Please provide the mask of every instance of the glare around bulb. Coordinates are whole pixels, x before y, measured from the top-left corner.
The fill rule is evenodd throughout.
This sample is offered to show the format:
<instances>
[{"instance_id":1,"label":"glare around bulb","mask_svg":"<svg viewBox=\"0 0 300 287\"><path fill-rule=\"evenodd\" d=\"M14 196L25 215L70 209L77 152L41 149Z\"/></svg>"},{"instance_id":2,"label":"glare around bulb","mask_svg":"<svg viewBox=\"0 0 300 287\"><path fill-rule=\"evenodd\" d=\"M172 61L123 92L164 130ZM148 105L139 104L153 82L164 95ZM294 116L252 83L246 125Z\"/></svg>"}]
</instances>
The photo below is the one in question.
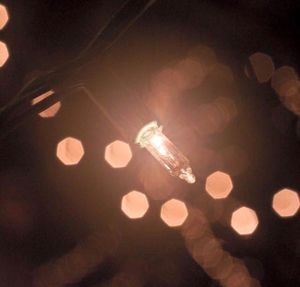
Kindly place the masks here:
<instances>
[{"instance_id":1,"label":"glare around bulb","mask_svg":"<svg viewBox=\"0 0 300 287\"><path fill-rule=\"evenodd\" d=\"M164 135L162 131L162 127L158 126L157 122L151 122L142 128L137 136L136 141L141 147L146 148L171 175L178 177L183 180L191 184L195 183L196 179L191 169L189 161L173 143Z\"/></svg>"}]
</instances>

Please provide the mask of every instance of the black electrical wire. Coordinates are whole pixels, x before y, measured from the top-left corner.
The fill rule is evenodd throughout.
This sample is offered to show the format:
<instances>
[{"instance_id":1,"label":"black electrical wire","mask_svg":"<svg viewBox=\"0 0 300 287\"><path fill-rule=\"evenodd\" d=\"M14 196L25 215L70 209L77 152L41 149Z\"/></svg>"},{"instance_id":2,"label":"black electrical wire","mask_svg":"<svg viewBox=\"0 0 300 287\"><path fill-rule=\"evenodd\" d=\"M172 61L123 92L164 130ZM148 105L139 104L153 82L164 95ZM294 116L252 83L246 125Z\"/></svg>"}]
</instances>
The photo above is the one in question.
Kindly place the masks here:
<instances>
[{"instance_id":1,"label":"black electrical wire","mask_svg":"<svg viewBox=\"0 0 300 287\"><path fill-rule=\"evenodd\" d=\"M42 75L34 78L27 82L17 94L15 98L0 110L0 139L5 137L10 132L15 129L27 119L51 106L67 93L73 90L76 85L76 77L83 66L90 64L93 60L109 50L150 7L158 0L126 0L101 29L97 33L88 44L78 55L76 58L58 67L46 72ZM31 105L31 100L52 89L56 92L53 95L41 101L35 105ZM23 104L26 108L19 113L15 112L22 107ZM64 88L64 86L72 86L71 90ZM85 93L89 94L86 89Z\"/></svg>"}]
</instances>

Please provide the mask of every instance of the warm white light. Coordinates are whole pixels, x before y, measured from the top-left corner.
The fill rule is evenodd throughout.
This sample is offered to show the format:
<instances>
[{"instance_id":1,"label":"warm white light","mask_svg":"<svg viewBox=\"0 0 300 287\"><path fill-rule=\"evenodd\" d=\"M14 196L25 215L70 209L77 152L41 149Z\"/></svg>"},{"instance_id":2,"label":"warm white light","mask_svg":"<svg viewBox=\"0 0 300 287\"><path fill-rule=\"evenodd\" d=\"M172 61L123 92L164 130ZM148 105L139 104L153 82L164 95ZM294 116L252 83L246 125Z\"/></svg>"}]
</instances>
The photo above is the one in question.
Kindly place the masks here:
<instances>
[{"instance_id":1,"label":"warm white light","mask_svg":"<svg viewBox=\"0 0 300 287\"><path fill-rule=\"evenodd\" d=\"M229 195L233 188L233 184L230 176L227 174L220 171L217 171L207 177L206 182L205 188L209 195L215 199L220 199L225 198Z\"/></svg>"},{"instance_id":2,"label":"warm white light","mask_svg":"<svg viewBox=\"0 0 300 287\"><path fill-rule=\"evenodd\" d=\"M82 158L84 154L84 149L82 144L81 141L75 138L71 137L67 137L58 143L56 153L57 157L63 164L68 165L75 165L79 163Z\"/></svg>"},{"instance_id":3,"label":"warm white light","mask_svg":"<svg viewBox=\"0 0 300 287\"><path fill-rule=\"evenodd\" d=\"M9 20L9 15L7 9L4 5L0 4L0 30L2 30L6 25Z\"/></svg>"},{"instance_id":4,"label":"warm white light","mask_svg":"<svg viewBox=\"0 0 300 287\"><path fill-rule=\"evenodd\" d=\"M148 210L149 206L148 200L145 194L142 193L137 191L132 191L122 197L121 208L125 215L126 214L129 218L133 219L142 218Z\"/></svg>"},{"instance_id":5,"label":"warm white light","mask_svg":"<svg viewBox=\"0 0 300 287\"><path fill-rule=\"evenodd\" d=\"M273 208L278 215L282 217L291 217L295 215L298 211L300 207L300 200L297 192L293 190L285 188L276 193L273 198L272 205Z\"/></svg>"},{"instance_id":6,"label":"warm white light","mask_svg":"<svg viewBox=\"0 0 300 287\"><path fill-rule=\"evenodd\" d=\"M10 56L9 51L6 44L4 42L0 41L0 68L4 66L6 63L9 57Z\"/></svg>"},{"instance_id":7,"label":"warm white light","mask_svg":"<svg viewBox=\"0 0 300 287\"><path fill-rule=\"evenodd\" d=\"M147 149L169 172L172 176L176 176L182 179L191 184L195 183L196 180L191 168L189 161L180 151L162 132L162 127L159 127L156 122L151 122L141 129L136 139L136 143L137 143L142 147Z\"/></svg>"},{"instance_id":8,"label":"warm white light","mask_svg":"<svg viewBox=\"0 0 300 287\"><path fill-rule=\"evenodd\" d=\"M259 223L258 218L255 211L249 208L244 206L234 211L231 218L231 225L232 227L238 234L243 235L249 235L253 233L256 229Z\"/></svg>"},{"instance_id":9,"label":"warm white light","mask_svg":"<svg viewBox=\"0 0 300 287\"><path fill-rule=\"evenodd\" d=\"M61 107L61 102L56 102L58 103L55 103L41 112L39 114L40 117L45 118L51 118L55 116L57 114ZM47 98L51 96L55 93L53 90L51 90L37 97L32 100L32 105L35 105Z\"/></svg>"},{"instance_id":10,"label":"warm white light","mask_svg":"<svg viewBox=\"0 0 300 287\"><path fill-rule=\"evenodd\" d=\"M171 199L163 204L161 208L160 216L161 218L168 226L173 227L181 226L184 223L188 216L188 211L186 206L185 203L179 200L175 199Z\"/></svg>"},{"instance_id":11,"label":"warm white light","mask_svg":"<svg viewBox=\"0 0 300 287\"><path fill-rule=\"evenodd\" d=\"M118 140L115 141L106 146L105 150L105 154L104 156L105 160L109 163L111 167L116 168L123 168L127 166L132 158L132 152L130 146L126 143L122 141Z\"/></svg>"}]
</instances>

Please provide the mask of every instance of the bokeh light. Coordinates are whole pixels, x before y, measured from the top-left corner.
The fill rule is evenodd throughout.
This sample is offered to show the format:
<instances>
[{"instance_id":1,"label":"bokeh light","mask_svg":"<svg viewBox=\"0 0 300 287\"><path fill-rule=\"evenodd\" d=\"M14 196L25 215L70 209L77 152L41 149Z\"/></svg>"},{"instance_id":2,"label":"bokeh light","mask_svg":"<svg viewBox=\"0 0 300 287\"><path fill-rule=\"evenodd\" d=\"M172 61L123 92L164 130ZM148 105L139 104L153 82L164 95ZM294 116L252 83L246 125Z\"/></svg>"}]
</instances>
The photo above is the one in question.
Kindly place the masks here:
<instances>
[{"instance_id":1,"label":"bokeh light","mask_svg":"<svg viewBox=\"0 0 300 287\"><path fill-rule=\"evenodd\" d=\"M58 143L57 146L56 155L61 162L65 165L75 165L79 163L82 158L84 154L84 149L82 144L80 140L77 139L72 137L67 137Z\"/></svg>"},{"instance_id":2,"label":"bokeh light","mask_svg":"<svg viewBox=\"0 0 300 287\"><path fill-rule=\"evenodd\" d=\"M259 282L253 279L249 273L243 261L234 257L228 252L223 249L221 241L216 238L211 229L210 224L205 217L203 212L196 208L189 207L189 214L188 218L181 228L182 237L184 237L187 249L193 258L210 277L218 282L220 286L231 287L249 287L260 286Z\"/></svg>"},{"instance_id":3,"label":"bokeh light","mask_svg":"<svg viewBox=\"0 0 300 287\"><path fill-rule=\"evenodd\" d=\"M8 59L10 55L9 56L9 52L7 46L4 42L0 41L0 68L4 66Z\"/></svg>"},{"instance_id":4,"label":"bokeh light","mask_svg":"<svg viewBox=\"0 0 300 287\"><path fill-rule=\"evenodd\" d=\"M138 191L132 191L127 194L123 196L121 203L121 209L125 215L131 219L135 219L142 218L145 214L149 208L149 204L146 195Z\"/></svg>"},{"instance_id":5,"label":"bokeh light","mask_svg":"<svg viewBox=\"0 0 300 287\"><path fill-rule=\"evenodd\" d=\"M292 80L285 83L281 88L280 100L281 100L285 107L297 115L300 116L300 81L296 80Z\"/></svg>"},{"instance_id":6,"label":"bokeh light","mask_svg":"<svg viewBox=\"0 0 300 287\"><path fill-rule=\"evenodd\" d=\"M249 235L253 233L256 229L259 223L258 218L255 211L247 207L241 207L233 212L231 219L231 225L232 227L238 234L243 235Z\"/></svg>"},{"instance_id":7,"label":"bokeh light","mask_svg":"<svg viewBox=\"0 0 300 287\"><path fill-rule=\"evenodd\" d=\"M230 87L234 82L234 75L231 68L229 66L222 63L216 63L213 68L210 74L208 74L209 79L210 77L210 82L213 86L213 83L217 83L219 86L220 87L224 88L226 87Z\"/></svg>"},{"instance_id":8,"label":"bokeh light","mask_svg":"<svg viewBox=\"0 0 300 287\"><path fill-rule=\"evenodd\" d=\"M284 106L288 109L294 113L299 116L300 114L300 82L297 74L295 70L291 67L287 66L284 66L276 70L272 78L271 84L273 89L275 90Z\"/></svg>"},{"instance_id":9,"label":"bokeh light","mask_svg":"<svg viewBox=\"0 0 300 287\"><path fill-rule=\"evenodd\" d=\"M0 227L1 229L15 234L20 236L24 236L28 234L32 230L34 223L34 210L32 205L27 201L23 199L18 198L14 198L14 196L8 196L0 199Z\"/></svg>"},{"instance_id":10,"label":"bokeh light","mask_svg":"<svg viewBox=\"0 0 300 287\"><path fill-rule=\"evenodd\" d=\"M294 68L293 68L289 66L282 66L276 70L272 76L271 83L272 88L280 95L284 90L283 86L289 81L298 80L298 76Z\"/></svg>"},{"instance_id":11,"label":"bokeh light","mask_svg":"<svg viewBox=\"0 0 300 287\"><path fill-rule=\"evenodd\" d=\"M215 66L217 62L217 58L215 53L213 49L205 45L199 44L201 45L198 45L189 50L188 55L190 58L195 59L203 66L205 74L209 73L214 66Z\"/></svg>"},{"instance_id":12,"label":"bokeh light","mask_svg":"<svg viewBox=\"0 0 300 287\"><path fill-rule=\"evenodd\" d=\"M223 118L223 122L226 123L228 123L236 117L238 113L237 107L233 99L228 97L223 97L223 96L215 99L213 103L218 109Z\"/></svg>"},{"instance_id":13,"label":"bokeh light","mask_svg":"<svg viewBox=\"0 0 300 287\"><path fill-rule=\"evenodd\" d=\"M179 90L185 90L194 88L201 84L205 75L204 68L200 61L195 58L186 58L186 59L179 61L176 66L177 75L177 79L178 81L181 85L179 86Z\"/></svg>"},{"instance_id":14,"label":"bokeh light","mask_svg":"<svg viewBox=\"0 0 300 287\"><path fill-rule=\"evenodd\" d=\"M259 83L264 83L270 80L273 74L275 69L274 64L272 59L269 55L259 52L252 54L249 58L249 60L251 64L254 75L255 73L256 78Z\"/></svg>"},{"instance_id":15,"label":"bokeh light","mask_svg":"<svg viewBox=\"0 0 300 287\"><path fill-rule=\"evenodd\" d=\"M279 216L284 217L291 217L295 215L299 209L300 205L300 203L299 196L297 192L286 188L279 191L274 195L272 203L272 206L274 210Z\"/></svg>"},{"instance_id":16,"label":"bokeh light","mask_svg":"<svg viewBox=\"0 0 300 287\"><path fill-rule=\"evenodd\" d=\"M107 162L114 168L122 168L126 167L129 163L132 157L132 153L129 144L119 140L117 140L107 145L105 149L105 153L104 157Z\"/></svg>"},{"instance_id":17,"label":"bokeh light","mask_svg":"<svg viewBox=\"0 0 300 287\"><path fill-rule=\"evenodd\" d=\"M61 104L59 101L43 111L39 113L39 116L43 118L50 118L55 116L60 109L61 108ZM54 91L49 91L37 97L32 100L32 105L34 105L42 101L48 97L54 94Z\"/></svg>"},{"instance_id":18,"label":"bokeh light","mask_svg":"<svg viewBox=\"0 0 300 287\"><path fill-rule=\"evenodd\" d=\"M230 176L224 172L218 171L207 177L206 181L205 188L209 195L215 199L220 199L225 198L229 195L233 188L233 184Z\"/></svg>"},{"instance_id":19,"label":"bokeh light","mask_svg":"<svg viewBox=\"0 0 300 287\"><path fill-rule=\"evenodd\" d=\"M160 216L161 218L168 226L173 227L181 226L184 223L188 216L188 211L186 206L185 203L179 200L175 199L171 199L163 204L161 208Z\"/></svg>"},{"instance_id":20,"label":"bokeh light","mask_svg":"<svg viewBox=\"0 0 300 287\"><path fill-rule=\"evenodd\" d=\"M9 19L9 15L7 9L4 5L0 4L0 30L2 30L6 25Z\"/></svg>"},{"instance_id":21,"label":"bokeh light","mask_svg":"<svg viewBox=\"0 0 300 287\"><path fill-rule=\"evenodd\" d=\"M108 257L112 256L115 252L119 244L119 239L116 232L109 232L101 233L95 232L77 243L77 245L64 255L38 267L33 274L33 286L37 287L74 285L91 273Z\"/></svg>"},{"instance_id":22,"label":"bokeh light","mask_svg":"<svg viewBox=\"0 0 300 287\"><path fill-rule=\"evenodd\" d=\"M173 184L172 177L166 172L162 172L161 168L158 166L156 161L149 159L151 160L144 161L140 168L138 176L141 183L146 194L150 197L155 200L166 200L172 197L172 194L178 192L178 188Z\"/></svg>"}]
</instances>

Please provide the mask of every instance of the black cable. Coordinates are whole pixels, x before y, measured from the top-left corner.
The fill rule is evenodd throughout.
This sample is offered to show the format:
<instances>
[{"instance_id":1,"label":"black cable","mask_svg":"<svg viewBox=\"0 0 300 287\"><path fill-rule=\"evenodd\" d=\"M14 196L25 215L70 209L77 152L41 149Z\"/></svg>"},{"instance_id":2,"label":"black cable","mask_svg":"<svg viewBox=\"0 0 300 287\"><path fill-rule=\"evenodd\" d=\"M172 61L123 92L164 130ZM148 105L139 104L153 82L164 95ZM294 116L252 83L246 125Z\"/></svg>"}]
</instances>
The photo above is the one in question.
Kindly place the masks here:
<instances>
[{"instance_id":1,"label":"black cable","mask_svg":"<svg viewBox=\"0 0 300 287\"><path fill-rule=\"evenodd\" d=\"M94 58L110 49L116 42L157 0L126 0L122 5L112 16L109 20L97 33L90 43L79 54L76 58L57 68L50 70L40 77L35 77L25 84L14 99L0 110L0 139L4 137L11 131L21 124L29 117L46 109L55 103L54 99L56 94L45 99L32 107L30 104L33 99L50 90L51 84L59 86L64 86L66 82L74 81L77 72L85 65L89 64ZM14 117L16 110L27 102L29 107ZM64 88L64 92L59 92L61 98L65 95L66 90Z\"/></svg>"}]
</instances>

